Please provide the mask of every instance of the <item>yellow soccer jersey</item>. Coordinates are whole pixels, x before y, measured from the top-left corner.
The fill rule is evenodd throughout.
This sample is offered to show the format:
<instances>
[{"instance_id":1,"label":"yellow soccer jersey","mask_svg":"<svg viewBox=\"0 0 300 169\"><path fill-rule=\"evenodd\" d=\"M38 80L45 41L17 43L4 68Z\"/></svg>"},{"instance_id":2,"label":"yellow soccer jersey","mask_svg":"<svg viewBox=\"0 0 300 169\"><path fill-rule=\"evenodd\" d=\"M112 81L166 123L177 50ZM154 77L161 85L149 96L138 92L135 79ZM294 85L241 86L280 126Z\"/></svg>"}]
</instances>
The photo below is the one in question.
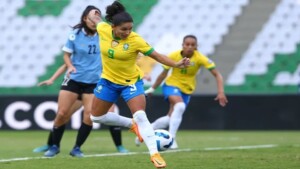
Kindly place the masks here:
<instances>
[{"instance_id":1,"label":"yellow soccer jersey","mask_svg":"<svg viewBox=\"0 0 300 169\"><path fill-rule=\"evenodd\" d=\"M99 35L99 40L101 52L102 64L103 68L101 77L106 79L114 83L122 85L128 85L133 84L139 79L143 78L143 73L137 65L136 63L139 51L145 55L151 54L155 50L151 46L147 44L145 40L135 32L131 32L131 34L125 39L118 39L113 36L112 31L112 27L108 23L102 22L97 25L97 31Z\"/></svg>"},{"instance_id":2,"label":"yellow soccer jersey","mask_svg":"<svg viewBox=\"0 0 300 169\"><path fill-rule=\"evenodd\" d=\"M172 68L172 72L171 73L166 79L166 84L172 86L178 87L183 93L187 94L191 94L194 92L196 85L196 76L200 68L203 66L207 69L211 70L211 69L215 68L215 63L207 57L197 51L195 51L193 55L190 59L190 61L191 65L186 68L181 69L179 68ZM181 54L181 50L172 53L167 56L171 59L175 61L180 61L183 57ZM164 65L163 67L169 71L170 67Z\"/></svg>"}]
</instances>

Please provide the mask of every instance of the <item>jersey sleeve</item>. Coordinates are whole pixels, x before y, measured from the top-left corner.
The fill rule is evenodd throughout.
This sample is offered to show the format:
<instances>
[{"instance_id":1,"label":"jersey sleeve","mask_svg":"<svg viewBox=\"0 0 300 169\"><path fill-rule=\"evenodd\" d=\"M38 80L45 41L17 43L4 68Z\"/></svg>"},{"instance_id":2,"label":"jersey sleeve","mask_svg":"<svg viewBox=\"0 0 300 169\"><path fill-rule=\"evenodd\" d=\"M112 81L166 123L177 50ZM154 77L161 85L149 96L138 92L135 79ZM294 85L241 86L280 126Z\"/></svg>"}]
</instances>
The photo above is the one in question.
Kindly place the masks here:
<instances>
[{"instance_id":1,"label":"jersey sleeve","mask_svg":"<svg viewBox=\"0 0 300 169\"><path fill-rule=\"evenodd\" d=\"M76 39L76 35L75 32L71 32L68 37L67 41L63 47L62 50L69 53L73 53L74 49L74 40Z\"/></svg>"},{"instance_id":2,"label":"jersey sleeve","mask_svg":"<svg viewBox=\"0 0 300 169\"><path fill-rule=\"evenodd\" d=\"M137 35L136 34L135 40L137 47L138 51L142 53L146 56L150 55L154 50L154 48L147 43L141 36Z\"/></svg>"},{"instance_id":3,"label":"jersey sleeve","mask_svg":"<svg viewBox=\"0 0 300 169\"><path fill-rule=\"evenodd\" d=\"M214 61L211 60L211 59L199 52L200 57L201 59L200 58L201 65L203 65L206 69L211 70L215 68L216 66L214 62Z\"/></svg>"},{"instance_id":4,"label":"jersey sleeve","mask_svg":"<svg viewBox=\"0 0 300 169\"><path fill-rule=\"evenodd\" d=\"M99 22L96 27L97 32L100 33L101 29L108 23L103 22Z\"/></svg>"},{"instance_id":5,"label":"jersey sleeve","mask_svg":"<svg viewBox=\"0 0 300 169\"><path fill-rule=\"evenodd\" d=\"M105 32L111 29L111 25L109 23L105 22L99 22L96 27L97 32L99 36L102 36L107 33Z\"/></svg>"}]
</instances>

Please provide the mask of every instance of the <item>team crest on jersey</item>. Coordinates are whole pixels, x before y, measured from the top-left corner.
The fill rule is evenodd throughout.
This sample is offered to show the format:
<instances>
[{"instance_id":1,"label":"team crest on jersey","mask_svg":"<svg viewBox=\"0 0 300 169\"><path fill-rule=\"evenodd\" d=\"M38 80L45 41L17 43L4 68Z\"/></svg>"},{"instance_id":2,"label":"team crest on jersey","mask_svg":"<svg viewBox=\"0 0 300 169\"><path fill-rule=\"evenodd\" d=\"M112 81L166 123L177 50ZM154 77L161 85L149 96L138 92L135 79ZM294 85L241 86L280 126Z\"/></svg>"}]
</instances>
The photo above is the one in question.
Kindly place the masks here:
<instances>
[{"instance_id":1,"label":"team crest on jersey","mask_svg":"<svg viewBox=\"0 0 300 169\"><path fill-rule=\"evenodd\" d=\"M69 36L69 40L73 41L73 39L74 41L76 37L75 34L70 34Z\"/></svg>"},{"instance_id":2,"label":"team crest on jersey","mask_svg":"<svg viewBox=\"0 0 300 169\"><path fill-rule=\"evenodd\" d=\"M113 40L111 44L111 45L113 48L117 46L119 43L118 41L114 40Z\"/></svg>"},{"instance_id":3,"label":"team crest on jersey","mask_svg":"<svg viewBox=\"0 0 300 169\"><path fill-rule=\"evenodd\" d=\"M126 42L123 46L123 50L126 50L124 51L128 50L129 46L128 42L127 44Z\"/></svg>"}]
</instances>

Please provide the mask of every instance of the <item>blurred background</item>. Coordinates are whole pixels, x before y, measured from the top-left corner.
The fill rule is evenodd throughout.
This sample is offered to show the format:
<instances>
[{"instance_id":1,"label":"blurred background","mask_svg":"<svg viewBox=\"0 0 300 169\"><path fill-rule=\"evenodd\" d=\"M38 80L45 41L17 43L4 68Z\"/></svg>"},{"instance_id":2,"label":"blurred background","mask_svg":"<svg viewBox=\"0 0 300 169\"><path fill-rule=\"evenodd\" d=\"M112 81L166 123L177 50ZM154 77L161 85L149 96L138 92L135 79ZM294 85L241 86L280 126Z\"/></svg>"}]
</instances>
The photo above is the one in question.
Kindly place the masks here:
<instances>
[{"instance_id":1,"label":"blurred background","mask_svg":"<svg viewBox=\"0 0 300 169\"><path fill-rule=\"evenodd\" d=\"M188 129L300 129L300 98L298 94L300 81L300 0L134 0L120 0L134 19L134 30L159 52L166 54L181 48L183 35L194 34L198 39L198 50L213 60L224 77L225 89L229 99L229 104L226 108L222 108L213 99L216 93L216 83L213 77L206 69L199 72L197 89L193 96L185 117L182 127ZM0 0L0 7L0 128L21 130L28 129L49 129L55 116L57 96L63 76L51 86L37 87L38 82L49 78L63 62L62 53L62 47L66 41L70 26L77 24L84 8L88 5L96 5L105 14L105 7L113 2L113 0ZM148 101L148 109L158 113L148 115L151 120L167 112L168 107L159 90ZM152 67L148 70L152 78L152 82L145 81L146 87L151 85L161 69L161 65L147 59L141 64ZM124 103L119 102L121 113L130 115ZM71 128L77 128L76 124L71 122ZM80 114L76 120L80 119Z\"/></svg>"}]
</instances>

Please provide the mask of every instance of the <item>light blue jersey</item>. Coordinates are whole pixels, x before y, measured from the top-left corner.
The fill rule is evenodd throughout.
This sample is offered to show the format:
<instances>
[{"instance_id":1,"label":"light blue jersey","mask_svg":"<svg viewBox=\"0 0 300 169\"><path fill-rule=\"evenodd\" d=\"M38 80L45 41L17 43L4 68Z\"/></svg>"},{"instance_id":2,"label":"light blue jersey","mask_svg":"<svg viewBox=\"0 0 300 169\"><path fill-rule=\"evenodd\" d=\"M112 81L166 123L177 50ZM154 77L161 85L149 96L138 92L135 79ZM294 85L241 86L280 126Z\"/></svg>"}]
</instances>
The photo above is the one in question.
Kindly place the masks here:
<instances>
[{"instance_id":1,"label":"light blue jersey","mask_svg":"<svg viewBox=\"0 0 300 169\"><path fill-rule=\"evenodd\" d=\"M84 30L82 29L78 33L78 29L74 30L70 33L67 41L63 48L63 51L67 52L72 54L71 59L72 63L76 69L76 73L71 73L70 75L70 79L71 79L78 82L89 83L89 84L98 82L101 74L102 68L101 58L100 55L99 38L97 33L93 36L87 36Z\"/></svg>"}]
</instances>

